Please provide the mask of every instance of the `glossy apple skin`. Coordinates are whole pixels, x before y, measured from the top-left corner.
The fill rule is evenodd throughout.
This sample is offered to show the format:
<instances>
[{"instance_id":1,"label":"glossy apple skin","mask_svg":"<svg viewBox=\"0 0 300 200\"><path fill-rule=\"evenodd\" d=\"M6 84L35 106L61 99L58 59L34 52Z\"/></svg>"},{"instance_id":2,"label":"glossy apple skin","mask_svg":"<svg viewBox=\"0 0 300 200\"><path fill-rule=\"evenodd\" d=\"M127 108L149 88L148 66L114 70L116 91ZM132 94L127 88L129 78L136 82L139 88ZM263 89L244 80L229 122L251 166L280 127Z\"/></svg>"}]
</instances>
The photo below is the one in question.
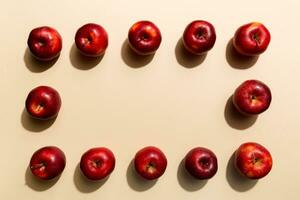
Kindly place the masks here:
<instances>
[{"instance_id":1,"label":"glossy apple skin","mask_svg":"<svg viewBox=\"0 0 300 200\"><path fill-rule=\"evenodd\" d=\"M216 39L216 35L214 26L210 23L206 21L202 20L197 20L192 22L186 27L182 37L184 46L190 53L197 55L201 55L212 49L215 43Z\"/></svg>"},{"instance_id":2,"label":"glossy apple skin","mask_svg":"<svg viewBox=\"0 0 300 200\"><path fill-rule=\"evenodd\" d=\"M45 120L53 118L57 116L61 106L61 99L59 94L54 88L47 86L40 86L31 90L27 97L25 104L26 109L30 116L37 119Z\"/></svg>"},{"instance_id":3,"label":"glossy apple skin","mask_svg":"<svg viewBox=\"0 0 300 200\"><path fill-rule=\"evenodd\" d=\"M105 29L101 26L97 24L93 23L88 23L79 28L76 33L75 38L75 43L79 51L84 55L90 57L98 57L104 54L108 46L108 35Z\"/></svg>"},{"instance_id":4,"label":"glossy apple skin","mask_svg":"<svg viewBox=\"0 0 300 200\"><path fill-rule=\"evenodd\" d=\"M137 173L147 180L151 180L156 179L163 175L166 169L167 165L167 159L163 152L158 148L153 146L148 146L138 151L135 156L134 163Z\"/></svg>"},{"instance_id":5,"label":"glossy apple skin","mask_svg":"<svg viewBox=\"0 0 300 200\"><path fill-rule=\"evenodd\" d=\"M86 177L91 180L99 180L103 179L109 175L110 174L111 174L115 167L115 158L113 153L110 149L103 147L97 147L88 150L82 155L80 163L80 168L85 177Z\"/></svg>"},{"instance_id":6,"label":"glossy apple skin","mask_svg":"<svg viewBox=\"0 0 300 200\"><path fill-rule=\"evenodd\" d=\"M257 115L263 112L268 109L271 103L272 97L271 91L267 85L260 81L256 80L248 80L244 82L235 90L233 97L233 103L236 109L241 113L245 115L251 116L252 115Z\"/></svg>"},{"instance_id":7,"label":"glossy apple skin","mask_svg":"<svg viewBox=\"0 0 300 200\"><path fill-rule=\"evenodd\" d=\"M258 22L253 22L244 25L238 28L233 38L233 45L237 52L243 55L248 56L256 56L264 52L267 48L269 44L271 39L271 35L268 29L262 24Z\"/></svg>"},{"instance_id":8,"label":"glossy apple skin","mask_svg":"<svg viewBox=\"0 0 300 200\"><path fill-rule=\"evenodd\" d=\"M264 177L271 171L273 162L272 157L270 153L266 148L261 145L257 143L251 142L250 142L242 144L236 151L235 154L235 166L242 174L251 179L259 179Z\"/></svg>"},{"instance_id":9,"label":"glossy apple skin","mask_svg":"<svg viewBox=\"0 0 300 200\"><path fill-rule=\"evenodd\" d=\"M32 155L29 166L32 173L32 174L41 179L45 180L49 180L59 176L63 171L65 167L66 163L66 160L64 152L57 147L53 146L47 146L38 150Z\"/></svg>"},{"instance_id":10,"label":"glossy apple skin","mask_svg":"<svg viewBox=\"0 0 300 200\"><path fill-rule=\"evenodd\" d=\"M31 31L28 38L27 43L29 49L33 56L39 60L44 61L49 61L54 59L58 57L61 51L62 47L62 38L58 31L53 28L46 26L41 26L43 27L38 27L32 30Z\"/></svg>"},{"instance_id":11,"label":"glossy apple skin","mask_svg":"<svg viewBox=\"0 0 300 200\"><path fill-rule=\"evenodd\" d=\"M149 55L154 54L159 47L162 39L160 31L158 27L153 23L149 21L139 21L132 25L128 33L128 39L130 47L138 54L141 55Z\"/></svg>"},{"instance_id":12,"label":"glossy apple skin","mask_svg":"<svg viewBox=\"0 0 300 200\"><path fill-rule=\"evenodd\" d=\"M218 168L218 164L216 155L210 150L206 148L202 147L196 147L189 151L185 157L185 169L194 177L201 180L208 179L212 178L217 172Z\"/></svg>"}]
</instances>

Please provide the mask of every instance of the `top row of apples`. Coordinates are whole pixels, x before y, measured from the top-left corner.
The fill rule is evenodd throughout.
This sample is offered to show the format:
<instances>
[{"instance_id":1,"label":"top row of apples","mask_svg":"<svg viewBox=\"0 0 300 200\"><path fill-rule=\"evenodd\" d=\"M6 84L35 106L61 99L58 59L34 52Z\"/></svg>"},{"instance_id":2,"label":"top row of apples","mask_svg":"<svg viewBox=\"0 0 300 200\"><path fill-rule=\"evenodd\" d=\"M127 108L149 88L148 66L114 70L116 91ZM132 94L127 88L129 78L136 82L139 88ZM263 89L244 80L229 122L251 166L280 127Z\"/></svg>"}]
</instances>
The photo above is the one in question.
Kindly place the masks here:
<instances>
[{"instance_id":1,"label":"top row of apples","mask_svg":"<svg viewBox=\"0 0 300 200\"><path fill-rule=\"evenodd\" d=\"M233 44L238 53L248 56L252 56L259 55L267 49L271 37L269 31L263 24L256 22L252 22L242 26L237 30L233 39ZM33 29L29 34L28 43L29 49L36 58L43 61L48 61L58 57L62 48L62 38L56 30L50 27L44 26ZM162 38L159 28L153 23L149 21L139 21L132 25L128 33L128 41L131 48L137 53L141 55L146 55L153 54L159 48ZM214 27L211 23L201 20L197 20L192 22L185 28L182 39L186 50L193 54L200 55L207 52L214 46L216 39L216 35ZM79 51L84 55L90 57L95 57L103 55L108 45L108 34L102 26L93 23L89 23L79 28L76 33L75 38L75 43Z\"/></svg>"}]
</instances>

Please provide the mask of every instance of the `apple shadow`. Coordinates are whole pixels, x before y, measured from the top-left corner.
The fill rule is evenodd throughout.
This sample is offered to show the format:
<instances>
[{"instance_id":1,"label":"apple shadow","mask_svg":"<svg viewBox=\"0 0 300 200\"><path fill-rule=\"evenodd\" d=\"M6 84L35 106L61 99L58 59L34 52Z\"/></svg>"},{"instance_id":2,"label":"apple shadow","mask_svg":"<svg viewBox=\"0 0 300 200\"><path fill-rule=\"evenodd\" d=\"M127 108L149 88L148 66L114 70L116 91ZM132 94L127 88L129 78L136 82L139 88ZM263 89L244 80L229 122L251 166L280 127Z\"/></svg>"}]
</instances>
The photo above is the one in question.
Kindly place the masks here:
<instances>
[{"instance_id":1,"label":"apple shadow","mask_svg":"<svg viewBox=\"0 0 300 200\"><path fill-rule=\"evenodd\" d=\"M76 69L83 70L89 70L93 68L99 64L103 58L105 54L102 55L97 57L90 57L82 55L77 48L74 42L71 48L69 56L72 66L76 68Z\"/></svg>"},{"instance_id":2,"label":"apple shadow","mask_svg":"<svg viewBox=\"0 0 300 200\"><path fill-rule=\"evenodd\" d=\"M145 191L149 189L155 185L158 179L152 180L147 180L142 177L138 174L137 173L134 166L134 161L132 160L129 165L127 169L126 175L128 186L129 184L130 188L136 191L141 192Z\"/></svg>"},{"instance_id":3,"label":"apple shadow","mask_svg":"<svg viewBox=\"0 0 300 200\"><path fill-rule=\"evenodd\" d=\"M74 172L73 179L74 184L78 191L82 192L83 193L91 193L97 190L103 185L104 185L107 180L108 180L109 176L108 176L101 180L97 181L90 180L83 175L81 171L80 166L78 163Z\"/></svg>"},{"instance_id":4,"label":"apple shadow","mask_svg":"<svg viewBox=\"0 0 300 200\"><path fill-rule=\"evenodd\" d=\"M185 168L184 163L184 158L180 163L178 167L177 174L177 179L180 186L185 190L190 192L194 192L199 190L205 186L207 184L208 180L200 180L195 178L188 173Z\"/></svg>"},{"instance_id":5,"label":"apple shadow","mask_svg":"<svg viewBox=\"0 0 300 200\"><path fill-rule=\"evenodd\" d=\"M233 153L228 162L226 169L226 179L229 184L231 187L233 189L239 192L245 192L249 190L255 186L257 184L258 180L252 179L250 179L244 176L238 171L234 165L234 153Z\"/></svg>"},{"instance_id":6,"label":"apple shadow","mask_svg":"<svg viewBox=\"0 0 300 200\"><path fill-rule=\"evenodd\" d=\"M226 103L224 111L224 117L226 121L229 126L235 129L242 130L246 129L252 126L256 121L258 117L258 115L248 116L246 116L240 113L234 106L232 100L232 98L234 97L230 96Z\"/></svg>"},{"instance_id":7,"label":"apple shadow","mask_svg":"<svg viewBox=\"0 0 300 200\"><path fill-rule=\"evenodd\" d=\"M207 53L205 53L202 55L195 55L191 53L186 50L183 43L182 38L180 38L177 43L175 49L175 54L177 62L182 66L186 68L194 68L198 66L202 63L203 63L207 55Z\"/></svg>"},{"instance_id":8,"label":"apple shadow","mask_svg":"<svg viewBox=\"0 0 300 200\"><path fill-rule=\"evenodd\" d=\"M34 132L40 132L49 128L55 121L57 117L51 118L53 119L45 120L41 120L33 118L28 114L25 108L24 108L21 115L21 123L23 127L24 128L29 131Z\"/></svg>"},{"instance_id":9,"label":"apple shadow","mask_svg":"<svg viewBox=\"0 0 300 200\"><path fill-rule=\"evenodd\" d=\"M133 51L129 45L128 40L127 38L123 43L121 49L121 55L122 59L126 65L132 68L140 68L145 66L153 60L155 54L147 55L140 55Z\"/></svg>"},{"instance_id":10,"label":"apple shadow","mask_svg":"<svg viewBox=\"0 0 300 200\"><path fill-rule=\"evenodd\" d=\"M28 47L27 47L24 54L23 59L24 63L28 70L34 73L40 73L45 71L52 67L57 61L59 57L59 56L54 59L50 61L40 61L35 58L31 53Z\"/></svg>"},{"instance_id":11,"label":"apple shadow","mask_svg":"<svg viewBox=\"0 0 300 200\"><path fill-rule=\"evenodd\" d=\"M59 180L60 176L57 177L53 179L49 180L43 180L38 178L33 175L29 167L27 167L25 174L25 185L32 189L32 190L41 192L49 189Z\"/></svg>"},{"instance_id":12,"label":"apple shadow","mask_svg":"<svg viewBox=\"0 0 300 200\"><path fill-rule=\"evenodd\" d=\"M246 69L252 67L257 61L259 57L260 56L247 56L239 54L235 49L233 45L233 39L230 39L226 47L226 59L228 63L232 68L239 69Z\"/></svg>"}]
</instances>

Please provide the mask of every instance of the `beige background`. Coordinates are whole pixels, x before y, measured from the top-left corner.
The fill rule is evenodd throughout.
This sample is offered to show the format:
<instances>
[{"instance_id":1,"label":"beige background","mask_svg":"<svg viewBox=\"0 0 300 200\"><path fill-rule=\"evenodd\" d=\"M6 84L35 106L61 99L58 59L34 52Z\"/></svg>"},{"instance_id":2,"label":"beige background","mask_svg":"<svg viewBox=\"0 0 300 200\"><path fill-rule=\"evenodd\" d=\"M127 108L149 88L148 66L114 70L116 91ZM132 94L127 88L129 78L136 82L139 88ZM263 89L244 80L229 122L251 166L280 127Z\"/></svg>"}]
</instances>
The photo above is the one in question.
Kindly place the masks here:
<instances>
[{"instance_id":1,"label":"beige background","mask_svg":"<svg viewBox=\"0 0 300 200\"><path fill-rule=\"evenodd\" d=\"M133 200L144 199L245 199L297 199L297 191L300 180L299 167L300 159L298 146L300 138L299 133L300 102L299 81L300 66L299 45L299 36L300 2L296 0L274 1L251 0L203 1L196 0L176 1L172 0L132 1L116 0L104 1L96 0L84 1L62 0L58 1L32 0L23 1L12 0L3 2L0 11L0 23L1 27L0 48L1 128L0 199L74 199L129 199ZM235 149L242 143L249 141L256 141L267 147L273 155L274 167L269 176L257 182L248 182L237 176L232 169L229 160ZM227 101L236 87L245 80L251 78L260 79L271 87L273 95L273 101L269 110L256 119L241 119L231 108ZM268 50L256 60L240 60L231 54L229 42L237 27L251 21L261 21L268 27L272 35L272 40ZM33 60L26 49L27 36L31 29L43 25L54 26L63 36L63 49L57 62L44 67ZM67 155L67 165L58 182L39 183L26 171L32 152L45 145L58 145ZM60 92L63 102L62 108L56 120L45 123L38 123L29 119L23 111L25 98L30 90L39 85L49 85L54 87ZM194 19L205 19L214 24L217 32L217 40L214 47L205 58L191 59L184 54L178 41L186 25ZM124 42L126 38L128 29L134 22L142 19L149 19L156 23L162 32L163 40L160 48L153 58L135 59ZM105 183L89 183L84 180L76 167L82 153L93 146L107 146L115 153L117 164L114 172ZM86 22L95 22L104 26L109 34L109 46L103 60L87 61L78 56L73 44L75 31ZM154 145L160 147L168 157L168 167L166 173L155 183L144 183L135 176L129 165L136 151L146 145ZM218 156L219 170L215 177L207 182L197 182L186 176L178 165L188 150L196 146L204 146L212 149Z\"/></svg>"}]
</instances>

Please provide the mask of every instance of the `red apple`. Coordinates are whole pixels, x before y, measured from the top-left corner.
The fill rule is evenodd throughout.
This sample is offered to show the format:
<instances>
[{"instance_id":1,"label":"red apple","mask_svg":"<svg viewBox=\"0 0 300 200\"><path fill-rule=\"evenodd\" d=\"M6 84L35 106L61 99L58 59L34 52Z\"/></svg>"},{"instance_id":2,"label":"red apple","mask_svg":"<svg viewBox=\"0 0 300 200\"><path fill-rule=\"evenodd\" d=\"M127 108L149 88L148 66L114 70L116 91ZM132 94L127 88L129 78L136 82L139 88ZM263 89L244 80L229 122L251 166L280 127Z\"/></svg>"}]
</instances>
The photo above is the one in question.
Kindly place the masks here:
<instances>
[{"instance_id":1,"label":"red apple","mask_svg":"<svg viewBox=\"0 0 300 200\"><path fill-rule=\"evenodd\" d=\"M237 169L243 174L247 177L251 179L257 179L261 178L265 176L271 171L272 165L272 159L271 155L267 149L261 145L257 143L251 142L250 142L242 144L236 151L235 154L235 160L234 162Z\"/></svg>"},{"instance_id":2,"label":"red apple","mask_svg":"<svg viewBox=\"0 0 300 200\"><path fill-rule=\"evenodd\" d=\"M52 146L46 146L36 151L32 156L30 162L30 169L33 174L34 175L39 178L45 180L49 180L54 178L58 176L62 173L64 169L66 164L66 160L65 155L62 150L61 151L58 147Z\"/></svg>"},{"instance_id":3,"label":"red apple","mask_svg":"<svg viewBox=\"0 0 300 200\"><path fill-rule=\"evenodd\" d=\"M137 173L147 180L151 180L156 179L163 175L166 169L167 165L167 161L166 157L162 151L156 147L152 146L148 146L138 151L135 156L134 163Z\"/></svg>"},{"instance_id":4,"label":"red apple","mask_svg":"<svg viewBox=\"0 0 300 200\"><path fill-rule=\"evenodd\" d=\"M80 168L82 172L88 179L95 180L100 180L106 177L114 170L115 164L115 158L113 152L107 148L103 147L97 147L99 148L94 148L90 149L83 154L81 158L80 164Z\"/></svg>"},{"instance_id":5,"label":"red apple","mask_svg":"<svg viewBox=\"0 0 300 200\"><path fill-rule=\"evenodd\" d=\"M184 46L189 52L196 55L200 55L205 53L211 49L212 49L215 43L216 39L216 35L214 27L212 24L206 21L201 20L197 20L192 22L186 27L182 37Z\"/></svg>"},{"instance_id":6,"label":"red apple","mask_svg":"<svg viewBox=\"0 0 300 200\"><path fill-rule=\"evenodd\" d=\"M155 53L155 51L159 48L161 41L162 40L160 31L158 27L153 23L149 21L139 21L132 25L128 33L128 39L130 46L137 54L144 55L149 55Z\"/></svg>"},{"instance_id":7,"label":"red apple","mask_svg":"<svg viewBox=\"0 0 300 200\"><path fill-rule=\"evenodd\" d=\"M100 56L104 54L106 49L108 46L108 35L105 29L101 26L97 24L92 23L88 23L79 28L76 33L75 38L75 43L78 49L83 55L91 57L96 57Z\"/></svg>"},{"instance_id":8,"label":"red apple","mask_svg":"<svg viewBox=\"0 0 300 200\"><path fill-rule=\"evenodd\" d=\"M61 105L61 99L59 94L55 89L48 86L39 86L30 91L30 92L27 97L25 104L28 113L33 117L38 119L45 120L56 117L60 109Z\"/></svg>"},{"instance_id":9,"label":"red apple","mask_svg":"<svg viewBox=\"0 0 300 200\"><path fill-rule=\"evenodd\" d=\"M206 148L202 147L196 147L189 151L185 157L185 167L188 172L194 177L198 179L208 179L213 177L216 173L218 169L217 157L216 156L212 151Z\"/></svg>"},{"instance_id":10,"label":"red apple","mask_svg":"<svg viewBox=\"0 0 300 200\"><path fill-rule=\"evenodd\" d=\"M233 45L237 52L243 55L248 56L256 56L264 52L267 48L271 39L271 37L270 33L266 27L262 24L258 22L252 22L239 27L235 34L233 38Z\"/></svg>"},{"instance_id":11,"label":"red apple","mask_svg":"<svg viewBox=\"0 0 300 200\"><path fill-rule=\"evenodd\" d=\"M28 38L27 42L29 49L33 55L35 57L39 60L44 61L49 61L54 59L59 56L60 52L62 48L62 39L59 33L53 28L46 26L41 26L43 27L38 27L32 30L31 31Z\"/></svg>"},{"instance_id":12,"label":"red apple","mask_svg":"<svg viewBox=\"0 0 300 200\"><path fill-rule=\"evenodd\" d=\"M272 97L271 92L268 86L262 82L257 80L248 80L244 82L235 90L235 91L233 95L233 103L237 110L246 115L256 115L261 113L268 109L270 105Z\"/></svg>"}]
</instances>

